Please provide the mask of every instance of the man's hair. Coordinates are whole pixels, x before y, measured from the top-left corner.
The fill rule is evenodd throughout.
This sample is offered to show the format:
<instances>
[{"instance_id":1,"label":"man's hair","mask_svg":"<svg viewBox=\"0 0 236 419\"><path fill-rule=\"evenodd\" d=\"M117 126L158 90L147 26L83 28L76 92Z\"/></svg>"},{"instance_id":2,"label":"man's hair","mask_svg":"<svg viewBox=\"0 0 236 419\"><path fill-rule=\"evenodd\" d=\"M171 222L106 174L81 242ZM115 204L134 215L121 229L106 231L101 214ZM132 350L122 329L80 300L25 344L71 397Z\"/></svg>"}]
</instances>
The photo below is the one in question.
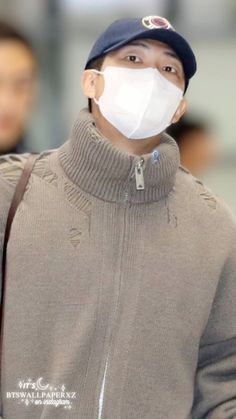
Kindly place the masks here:
<instances>
[{"instance_id":1,"label":"man's hair","mask_svg":"<svg viewBox=\"0 0 236 419\"><path fill-rule=\"evenodd\" d=\"M86 68L87 69L95 69L99 71L100 71L105 58L105 55L102 56L96 59L91 61ZM92 111L92 99L89 98L88 101L88 107L91 114Z\"/></svg>"},{"instance_id":2,"label":"man's hair","mask_svg":"<svg viewBox=\"0 0 236 419\"><path fill-rule=\"evenodd\" d=\"M35 58L35 54L33 46L29 40L17 29L9 23L5 21L1 20L0 21L0 42L3 41L14 41L19 42L25 46L31 53Z\"/></svg>"},{"instance_id":3,"label":"man's hair","mask_svg":"<svg viewBox=\"0 0 236 419\"><path fill-rule=\"evenodd\" d=\"M179 146L185 137L193 132L209 132L210 127L208 123L202 118L193 117L187 116L185 116L181 118L181 120L177 123L173 124L169 127L168 127L166 131L170 136L174 138Z\"/></svg>"}]
</instances>

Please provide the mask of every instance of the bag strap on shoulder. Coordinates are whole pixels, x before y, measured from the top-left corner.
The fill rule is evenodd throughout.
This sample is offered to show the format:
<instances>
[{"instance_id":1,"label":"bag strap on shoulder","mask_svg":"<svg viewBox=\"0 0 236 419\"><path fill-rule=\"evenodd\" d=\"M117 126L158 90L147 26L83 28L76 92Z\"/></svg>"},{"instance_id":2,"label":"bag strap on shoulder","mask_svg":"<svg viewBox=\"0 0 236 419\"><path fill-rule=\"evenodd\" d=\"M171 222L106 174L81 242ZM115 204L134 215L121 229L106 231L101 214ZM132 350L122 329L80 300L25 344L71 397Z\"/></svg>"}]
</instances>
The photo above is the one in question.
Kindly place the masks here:
<instances>
[{"instance_id":1,"label":"bag strap on shoulder","mask_svg":"<svg viewBox=\"0 0 236 419\"><path fill-rule=\"evenodd\" d=\"M11 226L17 209L22 199L31 173L36 159L39 154L30 154L25 164L14 193L12 201L9 210L6 225L4 239L3 247L2 270L2 279L3 281L5 276L6 262L6 251L9 238L10 234Z\"/></svg>"},{"instance_id":2,"label":"bag strap on shoulder","mask_svg":"<svg viewBox=\"0 0 236 419\"><path fill-rule=\"evenodd\" d=\"M6 282L6 262L7 246L10 235L11 226L17 209L23 197L25 190L36 160L39 155L35 153L31 153L27 159L20 177L14 192L13 198L9 209L7 219L4 237L3 247L2 264L2 279L0 313L0 375L2 370L1 366L2 348L3 333L4 315L5 296ZM1 376L0 379L1 382Z\"/></svg>"}]
</instances>

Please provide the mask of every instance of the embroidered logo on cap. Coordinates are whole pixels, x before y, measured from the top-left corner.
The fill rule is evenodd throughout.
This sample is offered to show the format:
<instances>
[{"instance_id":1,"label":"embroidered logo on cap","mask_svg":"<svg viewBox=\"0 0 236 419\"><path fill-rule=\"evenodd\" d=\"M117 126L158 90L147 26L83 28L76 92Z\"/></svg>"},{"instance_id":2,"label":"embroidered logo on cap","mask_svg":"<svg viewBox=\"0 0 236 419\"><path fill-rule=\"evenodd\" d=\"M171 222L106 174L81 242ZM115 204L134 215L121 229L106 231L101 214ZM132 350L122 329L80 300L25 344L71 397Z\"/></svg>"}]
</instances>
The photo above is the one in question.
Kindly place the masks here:
<instances>
[{"instance_id":1,"label":"embroidered logo on cap","mask_svg":"<svg viewBox=\"0 0 236 419\"><path fill-rule=\"evenodd\" d=\"M173 26L170 23L167 19L159 16L147 16L142 19L142 25L149 29L170 29L174 30Z\"/></svg>"}]
</instances>

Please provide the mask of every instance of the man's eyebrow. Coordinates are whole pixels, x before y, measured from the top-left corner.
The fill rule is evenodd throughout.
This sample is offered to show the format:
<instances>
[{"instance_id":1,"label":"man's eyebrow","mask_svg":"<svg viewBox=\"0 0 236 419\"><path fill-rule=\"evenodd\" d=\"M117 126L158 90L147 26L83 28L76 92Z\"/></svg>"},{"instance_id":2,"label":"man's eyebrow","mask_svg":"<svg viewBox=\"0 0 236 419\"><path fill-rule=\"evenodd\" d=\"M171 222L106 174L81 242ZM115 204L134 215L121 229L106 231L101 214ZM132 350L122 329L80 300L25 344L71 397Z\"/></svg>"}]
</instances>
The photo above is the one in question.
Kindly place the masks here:
<instances>
[{"instance_id":1,"label":"man's eyebrow","mask_svg":"<svg viewBox=\"0 0 236 419\"><path fill-rule=\"evenodd\" d=\"M177 60L177 62L178 60L181 65L182 63L180 59L176 53L174 51L170 50L166 50L165 49L164 54L173 58Z\"/></svg>"},{"instance_id":2,"label":"man's eyebrow","mask_svg":"<svg viewBox=\"0 0 236 419\"><path fill-rule=\"evenodd\" d=\"M130 46L139 46L143 47L147 49L150 49L150 46L148 44L141 42L143 41L134 40L123 46L123 48L126 48ZM180 64L182 64L181 60L180 59L177 54L173 51L169 49L167 49L163 51L165 55L169 56L179 61Z\"/></svg>"},{"instance_id":3,"label":"man's eyebrow","mask_svg":"<svg viewBox=\"0 0 236 419\"><path fill-rule=\"evenodd\" d=\"M137 40L133 41L132 41L122 47L126 48L124 47L135 46L139 46L143 47L147 49L150 49L150 47L146 44L141 41L135 41Z\"/></svg>"}]
</instances>

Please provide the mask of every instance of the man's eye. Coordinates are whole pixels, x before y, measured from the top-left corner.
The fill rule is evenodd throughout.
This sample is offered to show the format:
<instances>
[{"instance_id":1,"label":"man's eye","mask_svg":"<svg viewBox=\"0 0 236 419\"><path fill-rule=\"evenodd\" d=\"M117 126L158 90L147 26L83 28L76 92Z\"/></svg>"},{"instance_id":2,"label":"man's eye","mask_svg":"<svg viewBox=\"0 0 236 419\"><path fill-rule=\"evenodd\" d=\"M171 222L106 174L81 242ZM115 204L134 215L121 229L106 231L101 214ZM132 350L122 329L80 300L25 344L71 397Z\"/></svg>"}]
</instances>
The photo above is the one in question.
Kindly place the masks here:
<instances>
[{"instance_id":1,"label":"man's eye","mask_svg":"<svg viewBox=\"0 0 236 419\"><path fill-rule=\"evenodd\" d=\"M137 62L135 63L140 62L141 62L141 60L138 56L132 55L130 55L126 57L129 61L133 62Z\"/></svg>"},{"instance_id":2,"label":"man's eye","mask_svg":"<svg viewBox=\"0 0 236 419\"><path fill-rule=\"evenodd\" d=\"M174 73L175 73L176 75L177 71L174 67L170 66L165 66L164 65L163 70L167 72Z\"/></svg>"}]
</instances>

